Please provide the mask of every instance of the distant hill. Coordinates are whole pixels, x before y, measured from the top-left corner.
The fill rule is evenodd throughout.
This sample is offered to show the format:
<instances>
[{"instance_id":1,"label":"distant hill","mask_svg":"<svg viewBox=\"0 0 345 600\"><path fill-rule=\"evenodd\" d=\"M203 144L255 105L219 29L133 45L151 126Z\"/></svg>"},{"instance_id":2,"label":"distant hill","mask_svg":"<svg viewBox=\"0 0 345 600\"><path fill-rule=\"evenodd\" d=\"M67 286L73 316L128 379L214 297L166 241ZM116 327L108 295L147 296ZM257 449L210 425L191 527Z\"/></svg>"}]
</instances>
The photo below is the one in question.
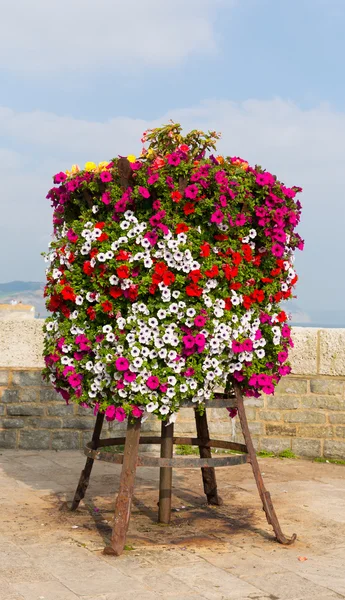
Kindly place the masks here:
<instances>
[{"instance_id":1,"label":"distant hill","mask_svg":"<svg viewBox=\"0 0 345 600\"><path fill-rule=\"evenodd\" d=\"M43 282L20 281L11 281L13 282L0 283L0 303L10 304L13 300L27 304L33 305L35 308L35 316L38 318L44 318L48 315L45 305L45 300L43 296L44 284Z\"/></svg>"}]
</instances>

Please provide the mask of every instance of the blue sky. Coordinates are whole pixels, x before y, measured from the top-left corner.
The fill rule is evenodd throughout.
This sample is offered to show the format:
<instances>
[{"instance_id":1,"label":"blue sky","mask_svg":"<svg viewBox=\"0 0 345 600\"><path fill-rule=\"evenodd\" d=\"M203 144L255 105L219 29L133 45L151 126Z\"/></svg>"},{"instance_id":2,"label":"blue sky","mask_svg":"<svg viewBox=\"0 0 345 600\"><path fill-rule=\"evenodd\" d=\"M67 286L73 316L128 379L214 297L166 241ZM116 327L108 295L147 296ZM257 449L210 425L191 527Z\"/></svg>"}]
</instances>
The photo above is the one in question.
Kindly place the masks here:
<instances>
[{"instance_id":1,"label":"blue sky","mask_svg":"<svg viewBox=\"0 0 345 600\"><path fill-rule=\"evenodd\" d=\"M140 151L140 133L149 126L162 124L172 117L185 127L214 128L223 132L220 150L242 156L271 170L289 185L302 185L304 210L301 233L306 239L306 251L296 260L300 276L298 303L304 310L322 308L342 309L345 290L343 232L345 217L343 179L345 160L345 86L343 77L345 9L344 0L176 0L172 3L155 0L99 0L95 3L88 0L18 0L3 7L0 28L0 253L0 282L15 279L42 280L44 269L40 254L47 246L51 229L49 204L45 197L53 173L76 163L107 159L114 155Z\"/></svg>"}]
</instances>

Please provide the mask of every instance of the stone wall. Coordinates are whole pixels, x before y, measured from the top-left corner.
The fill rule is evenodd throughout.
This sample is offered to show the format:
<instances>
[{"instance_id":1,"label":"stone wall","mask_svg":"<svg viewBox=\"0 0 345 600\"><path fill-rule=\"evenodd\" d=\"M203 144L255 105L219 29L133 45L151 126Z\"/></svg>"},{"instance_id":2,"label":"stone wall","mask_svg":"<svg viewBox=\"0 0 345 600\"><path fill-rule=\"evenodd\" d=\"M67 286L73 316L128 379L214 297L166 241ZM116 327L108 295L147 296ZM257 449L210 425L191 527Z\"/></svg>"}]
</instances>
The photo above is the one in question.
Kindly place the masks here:
<instances>
[{"instance_id":1,"label":"stone wall","mask_svg":"<svg viewBox=\"0 0 345 600\"><path fill-rule=\"evenodd\" d=\"M292 355L293 374L280 382L275 395L246 400L247 414L256 449L277 452L290 448L295 454L308 457L345 458L345 329L294 328L293 335L295 346ZM90 439L94 423L93 413L73 405L67 406L49 385L43 383L41 377L42 357L42 320L24 322L3 321L0 326L0 448L51 449L79 449ZM237 419L229 419L227 411L220 409L209 409L208 414L211 436L242 441ZM195 435L195 429L192 409L182 409L176 425L176 433ZM124 424L105 424L103 436L115 435L124 431ZM159 420L152 418L143 424L144 433L158 432L160 428Z\"/></svg>"}]
</instances>

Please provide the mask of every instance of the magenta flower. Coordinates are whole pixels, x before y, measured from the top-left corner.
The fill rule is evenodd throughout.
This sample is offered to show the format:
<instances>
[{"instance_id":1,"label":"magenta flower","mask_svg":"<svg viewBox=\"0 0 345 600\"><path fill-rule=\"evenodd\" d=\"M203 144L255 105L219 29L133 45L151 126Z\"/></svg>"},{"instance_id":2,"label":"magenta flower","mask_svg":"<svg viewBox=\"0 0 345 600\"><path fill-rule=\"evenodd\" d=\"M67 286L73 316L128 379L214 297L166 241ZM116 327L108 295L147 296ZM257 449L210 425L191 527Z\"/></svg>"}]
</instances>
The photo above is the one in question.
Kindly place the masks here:
<instances>
[{"instance_id":1,"label":"magenta flower","mask_svg":"<svg viewBox=\"0 0 345 600\"><path fill-rule=\"evenodd\" d=\"M154 173L149 177L147 181L149 185L152 185L157 182L159 178L159 174L158 173Z\"/></svg>"},{"instance_id":2,"label":"magenta flower","mask_svg":"<svg viewBox=\"0 0 345 600\"><path fill-rule=\"evenodd\" d=\"M106 409L105 413L105 417L107 421L113 421L115 418L116 410L115 406L108 406Z\"/></svg>"},{"instance_id":3,"label":"magenta flower","mask_svg":"<svg viewBox=\"0 0 345 600\"><path fill-rule=\"evenodd\" d=\"M76 388L80 386L83 378L84 377L80 374L78 374L74 373L68 377L68 381L71 386L71 387Z\"/></svg>"},{"instance_id":4,"label":"magenta flower","mask_svg":"<svg viewBox=\"0 0 345 600\"><path fill-rule=\"evenodd\" d=\"M127 358L121 356L121 357L118 358L115 363L115 366L118 371L127 371L129 367L129 362L127 359Z\"/></svg>"},{"instance_id":5,"label":"magenta flower","mask_svg":"<svg viewBox=\"0 0 345 600\"><path fill-rule=\"evenodd\" d=\"M124 375L124 380L128 382L133 382L136 378L137 377L136 373L135 373L131 371L126 371Z\"/></svg>"},{"instance_id":6,"label":"magenta flower","mask_svg":"<svg viewBox=\"0 0 345 600\"><path fill-rule=\"evenodd\" d=\"M227 408L227 410L229 413L229 417L232 418L236 417L238 411L237 408Z\"/></svg>"},{"instance_id":7,"label":"magenta flower","mask_svg":"<svg viewBox=\"0 0 345 600\"><path fill-rule=\"evenodd\" d=\"M118 380L116 384L116 388L119 389L124 389L125 386L123 380Z\"/></svg>"},{"instance_id":8,"label":"magenta flower","mask_svg":"<svg viewBox=\"0 0 345 600\"><path fill-rule=\"evenodd\" d=\"M236 218L235 222L236 226L243 226L246 222L246 216L243 214L241 213L237 215Z\"/></svg>"},{"instance_id":9,"label":"magenta flower","mask_svg":"<svg viewBox=\"0 0 345 600\"><path fill-rule=\"evenodd\" d=\"M280 366L278 369L280 375L283 376L290 374L292 369L291 368L290 366L286 365L284 366Z\"/></svg>"},{"instance_id":10,"label":"magenta flower","mask_svg":"<svg viewBox=\"0 0 345 600\"><path fill-rule=\"evenodd\" d=\"M240 382L244 380L244 376L240 372L236 371L233 374L234 379L235 379Z\"/></svg>"},{"instance_id":11,"label":"magenta flower","mask_svg":"<svg viewBox=\"0 0 345 600\"><path fill-rule=\"evenodd\" d=\"M159 388L162 393L166 393L166 392L168 388L168 384L166 383L162 383L164 384L161 384Z\"/></svg>"},{"instance_id":12,"label":"magenta flower","mask_svg":"<svg viewBox=\"0 0 345 600\"><path fill-rule=\"evenodd\" d=\"M258 377L258 384L260 387L268 385L271 383L271 377L265 374L259 374Z\"/></svg>"},{"instance_id":13,"label":"magenta flower","mask_svg":"<svg viewBox=\"0 0 345 600\"><path fill-rule=\"evenodd\" d=\"M206 340L205 336L202 334L200 333L195 336L195 342L198 347L203 346L205 346Z\"/></svg>"},{"instance_id":14,"label":"magenta flower","mask_svg":"<svg viewBox=\"0 0 345 600\"><path fill-rule=\"evenodd\" d=\"M98 414L99 410L100 404L97 402L94 407L93 413L95 417Z\"/></svg>"},{"instance_id":15,"label":"magenta flower","mask_svg":"<svg viewBox=\"0 0 345 600\"><path fill-rule=\"evenodd\" d=\"M111 201L111 197L109 192L104 192L101 197L101 201L106 205L109 205Z\"/></svg>"},{"instance_id":16,"label":"magenta flower","mask_svg":"<svg viewBox=\"0 0 345 600\"><path fill-rule=\"evenodd\" d=\"M225 195L221 195L219 198L219 203L223 208L227 206L227 200Z\"/></svg>"},{"instance_id":17,"label":"magenta flower","mask_svg":"<svg viewBox=\"0 0 345 600\"><path fill-rule=\"evenodd\" d=\"M102 182L107 183L111 181L112 181L112 176L110 172L108 171L102 171L100 174L100 178Z\"/></svg>"},{"instance_id":18,"label":"magenta flower","mask_svg":"<svg viewBox=\"0 0 345 600\"><path fill-rule=\"evenodd\" d=\"M271 249L273 255L279 258L283 256L284 252L284 247L279 244L274 244Z\"/></svg>"},{"instance_id":19,"label":"magenta flower","mask_svg":"<svg viewBox=\"0 0 345 600\"><path fill-rule=\"evenodd\" d=\"M266 173L261 173L257 174L256 179L256 183L261 186L270 186L274 185L275 181L274 177L269 173L264 172Z\"/></svg>"},{"instance_id":20,"label":"magenta flower","mask_svg":"<svg viewBox=\"0 0 345 600\"><path fill-rule=\"evenodd\" d=\"M202 327L204 326L206 322L206 318L205 317L201 315L197 315L194 319L194 325L197 327Z\"/></svg>"},{"instance_id":21,"label":"magenta flower","mask_svg":"<svg viewBox=\"0 0 345 600\"><path fill-rule=\"evenodd\" d=\"M167 186L171 189L174 189L175 185L174 187L174 182L172 177L171 176L167 176L166 178L166 182Z\"/></svg>"},{"instance_id":22,"label":"magenta flower","mask_svg":"<svg viewBox=\"0 0 345 600\"><path fill-rule=\"evenodd\" d=\"M268 395L274 394L274 389L275 389L272 383L269 383L262 387L262 392Z\"/></svg>"},{"instance_id":23,"label":"magenta flower","mask_svg":"<svg viewBox=\"0 0 345 600\"><path fill-rule=\"evenodd\" d=\"M255 340L258 340L262 338L262 334L260 330L257 330L255 334Z\"/></svg>"},{"instance_id":24,"label":"magenta flower","mask_svg":"<svg viewBox=\"0 0 345 600\"><path fill-rule=\"evenodd\" d=\"M232 343L232 349L234 353L238 353L242 352L242 344L236 340L233 340Z\"/></svg>"},{"instance_id":25,"label":"magenta flower","mask_svg":"<svg viewBox=\"0 0 345 600\"><path fill-rule=\"evenodd\" d=\"M224 213L219 209L215 209L217 210L211 215L210 222L213 223L219 224L223 221L224 217Z\"/></svg>"},{"instance_id":26,"label":"magenta flower","mask_svg":"<svg viewBox=\"0 0 345 600\"><path fill-rule=\"evenodd\" d=\"M281 332L283 337L288 338L292 337L291 336L291 330L289 326L285 324L286 325L283 325Z\"/></svg>"},{"instance_id":27,"label":"magenta flower","mask_svg":"<svg viewBox=\"0 0 345 600\"><path fill-rule=\"evenodd\" d=\"M60 388L56 388L56 390L62 397L66 402L68 405L68 400L70 399L70 395L68 391L64 389Z\"/></svg>"},{"instance_id":28,"label":"magenta flower","mask_svg":"<svg viewBox=\"0 0 345 600\"><path fill-rule=\"evenodd\" d=\"M288 357L288 353L286 351L282 351L278 353L278 360L280 363L284 363L287 359Z\"/></svg>"},{"instance_id":29,"label":"magenta flower","mask_svg":"<svg viewBox=\"0 0 345 600\"><path fill-rule=\"evenodd\" d=\"M74 367L70 366L66 366L63 370L63 372L62 372L64 377L67 377L68 374L74 374L75 372L75 371Z\"/></svg>"},{"instance_id":30,"label":"magenta flower","mask_svg":"<svg viewBox=\"0 0 345 600\"><path fill-rule=\"evenodd\" d=\"M154 246L157 242L158 240L158 236L156 232L152 231L148 231L144 236L144 238L148 240L151 246Z\"/></svg>"},{"instance_id":31,"label":"magenta flower","mask_svg":"<svg viewBox=\"0 0 345 600\"><path fill-rule=\"evenodd\" d=\"M168 154L167 160L168 164L172 166L177 166L180 164L181 160L178 154L177 153L173 153L169 155Z\"/></svg>"},{"instance_id":32,"label":"magenta flower","mask_svg":"<svg viewBox=\"0 0 345 600\"><path fill-rule=\"evenodd\" d=\"M183 371L183 375L186 377L191 377L195 374L195 370L193 368L189 367L184 373Z\"/></svg>"},{"instance_id":33,"label":"magenta flower","mask_svg":"<svg viewBox=\"0 0 345 600\"><path fill-rule=\"evenodd\" d=\"M55 184L59 184L64 182L67 178L67 176L65 173L61 172L60 172L55 175L54 174L53 180Z\"/></svg>"},{"instance_id":34,"label":"magenta flower","mask_svg":"<svg viewBox=\"0 0 345 600\"><path fill-rule=\"evenodd\" d=\"M132 416L135 418L141 418L143 414L143 411L137 406L133 405L132 408Z\"/></svg>"},{"instance_id":35,"label":"magenta flower","mask_svg":"<svg viewBox=\"0 0 345 600\"><path fill-rule=\"evenodd\" d=\"M185 197L190 199L194 199L198 196L199 190L197 185L196 184L192 184L192 185L187 186L185 190Z\"/></svg>"},{"instance_id":36,"label":"magenta flower","mask_svg":"<svg viewBox=\"0 0 345 600\"><path fill-rule=\"evenodd\" d=\"M257 387L258 385L258 376L256 374L252 374L248 382L248 386L249 385L253 387Z\"/></svg>"},{"instance_id":37,"label":"magenta flower","mask_svg":"<svg viewBox=\"0 0 345 600\"><path fill-rule=\"evenodd\" d=\"M196 342L195 343L195 338L191 335L187 335L183 336L183 342L186 348L189 349L193 348Z\"/></svg>"},{"instance_id":38,"label":"magenta flower","mask_svg":"<svg viewBox=\"0 0 345 600\"><path fill-rule=\"evenodd\" d=\"M73 229L69 229L67 233L67 237L70 242L75 243L78 239L78 235L75 233Z\"/></svg>"},{"instance_id":39,"label":"magenta flower","mask_svg":"<svg viewBox=\"0 0 345 600\"><path fill-rule=\"evenodd\" d=\"M148 189L142 186L139 186L139 192L142 196L142 197L147 199L148 198L150 197L150 193Z\"/></svg>"},{"instance_id":40,"label":"magenta flower","mask_svg":"<svg viewBox=\"0 0 345 600\"><path fill-rule=\"evenodd\" d=\"M252 352L253 348L253 342L249 339L245 340L244 341L242 344L242 347L243 351Z\"/></svg>"},{"instance_id":41,"label":"magenta flower","mask_svg":"<svg viewBox=\"0 0 345 600\"><path fill-rule=\"evenodd\" d=\"M161 206L161 201L157 199L157 200L154 201L152 205L153 210L159 210Z\"/></svg>"},{"instance_id":42,"label":"magenta flower","mask_svg":"<svg viewBox=\"0 0 345 600\"><path fill-rule=\"evenodd\" d=\"M162 231L164 235L167 235L169 233L169 229L165 224L161 223L160 224L159 222L158 227Z\"/></svg>"},{"instance_id":43,"label":"magenta flower","mask_svg":"<svg viewBox=\"0 0 345 600\"><path fill-rule=\"evenodd\" d=\"M160 383L158 377L155 376L151 376L147 379L146 383L147 387L148 387L153 390L157 389L159 387Z\"/></svg>"},{"instance_id":44,"label":"magenta flower","mask_svg":"<svg viewBox=\"0 0 345 600\"><path fill-rule=\"evenodd\" d=\"M125 410L121 407L117 407L115 413L115 419L120 422L122 422L125 420L126 416Z\"/></svg>"},{"instance_id":45,"label":"magenta flower","mask_svg":"<svg viewBox=\"0 0 345 600\"><path fill-rule=\"evenodd\" d=\"M127 205L127 201L123 199L121 199L117 202L116 203L114 208L116 213L117 212L121 213L125 212Z\"/></svg>"}]
</instances>

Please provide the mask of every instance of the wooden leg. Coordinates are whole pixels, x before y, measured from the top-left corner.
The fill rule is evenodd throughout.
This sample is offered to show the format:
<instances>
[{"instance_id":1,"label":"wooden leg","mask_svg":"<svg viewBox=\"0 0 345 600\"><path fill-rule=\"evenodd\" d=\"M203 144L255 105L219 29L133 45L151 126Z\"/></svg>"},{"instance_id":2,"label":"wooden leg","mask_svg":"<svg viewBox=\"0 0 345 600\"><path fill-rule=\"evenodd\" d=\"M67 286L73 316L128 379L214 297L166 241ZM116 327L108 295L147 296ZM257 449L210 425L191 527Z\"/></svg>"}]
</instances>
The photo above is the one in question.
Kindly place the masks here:
<instances>
[{"instance_id":1,"label":"wooden leg","mask_svg":"<svg viewBox=\"0 0 345 600\"><path fill-rule=\"evenodd\" d=\"M71 510L74 511L78 508L80 502L84 497L88 486L91 473L94 462L94 459L88 457L86 461L85 467L81 473L78 485L72 503ZM96 449L97 448L101 433L104 420L104 413L98 412L92 439L93 448Z\"/></svg>"},{"instance_id":2,"label":"wooden leg","mask_svg":"<svg viewBox=\"0 0 345 600\"><path fill-rule=\"evenodd\" d=\"M161 467L160 470L159 497L159 509L158 522L166 524L170 523L171 515L172 478L172 467ZM161 458L172 458L173 454L173 430L174 428L173 424L167 425L162 421L161 432Z\"/></svg>"},{"instance_id":3,"label":"wooden leg","mask_svg":"<svg viewBox=\"0 0 345 600\"><path fill-rule=\"evenodd\" d=\"M263 505L263 509L266 515L267 522L272 525L276 538L281 544L288 545L292 544L297 537L295 533L291 538L286 537L281 530L279 522L273 506L269 492L266 490L259 466L249 429L244 406L243 398L239 384L234 381L234 388L239 416L243 434L253 472L256 482L259 494Z\"/></svg>"},{"instance_id":4,"label":"wooden leg","mask_svg":"<svg viewBox=\"0 0 345 600\"><path fill-rule=\"evenodd\" d=\"M223 502L217 491L217 487L215 471L214 467L209 467L207 468L201 467L204 490L209 505L222 505ZM207 420L206 409L202 416L196 409L195 412L195 416L197 433L197 437L205 441L205 446L199 446L199 450L200 458L211 458L211 448L207 445L210 439Z\"/></svg>"},{"instance_id":5,"label":"wooden leg","mask_svg":"<svg viewBox=\"0 0 345 600\"><path fill-rule=\"evenodd\" d=\"M134 486L138 456L141 422L140 418L134 421L129 419L125 444L122 468L121 472L119 492L116 500L113 530L111 540L111 546L105 548L104 553L119 556L124 550L130 518L132 498L134 490Z\"/></svg>"}]
</instances>

